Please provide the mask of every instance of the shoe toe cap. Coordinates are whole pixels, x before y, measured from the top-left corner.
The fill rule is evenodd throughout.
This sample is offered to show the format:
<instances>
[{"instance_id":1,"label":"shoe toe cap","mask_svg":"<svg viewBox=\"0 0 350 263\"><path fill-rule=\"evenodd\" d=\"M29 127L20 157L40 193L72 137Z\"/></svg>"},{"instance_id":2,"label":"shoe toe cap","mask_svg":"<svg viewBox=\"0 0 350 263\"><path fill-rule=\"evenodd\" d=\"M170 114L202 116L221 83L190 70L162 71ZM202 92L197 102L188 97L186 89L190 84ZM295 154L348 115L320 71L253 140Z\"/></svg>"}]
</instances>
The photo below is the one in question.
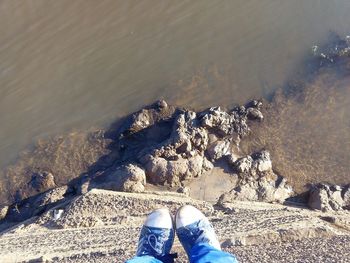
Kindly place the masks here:
<instances>
[{"instance_id":1,"label":"shoe toe cap","mask_svg":"<svg viewBox=\"0 0 350 263\"><path fill-rule=\"evenodd\" d=\"M203 213L196 208L190 205L185 205L179 209L176 215L176 228L178 228L189 225L200 220L202 220L206 218Z\"/></svg>"},{"instance_id":2,"label":"shoe toe cap","mask_svg":"<svg viewBox=\"0 0 350 263\"><path fill-rule=\"evenodd\" d=\"M144 224L145 226L152 227L168 229L172 229L173 227L173 221L170 213L168 209L166 208L162 208L160 209L154 210L147 218Z\"/></svg>"}]
</instances>

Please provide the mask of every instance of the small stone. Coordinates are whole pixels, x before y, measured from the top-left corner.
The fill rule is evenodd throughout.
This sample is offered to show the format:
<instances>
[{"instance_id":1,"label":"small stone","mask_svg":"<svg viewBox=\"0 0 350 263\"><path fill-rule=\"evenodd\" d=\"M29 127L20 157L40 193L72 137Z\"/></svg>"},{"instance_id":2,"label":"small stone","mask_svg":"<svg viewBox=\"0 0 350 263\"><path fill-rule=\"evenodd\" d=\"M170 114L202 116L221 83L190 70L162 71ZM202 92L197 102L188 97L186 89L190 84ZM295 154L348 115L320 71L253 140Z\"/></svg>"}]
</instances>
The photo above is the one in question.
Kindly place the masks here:
<instances>
[{"instance_id":1,"label":"small stone","mask_svg":"<svg viewBox=\"0 0 350 263\"><path fill-rule=\"evenodd\" d=\"M187 196L191 195L190 194L190 188L185 186L178 188L177 192L180 193L182 193L186 195Z\"/></svg>"},{"instance_id":2,"label":"small stone","mask_svg":"<svg viewBox=\"0 0 350 263\"><path fill-rule=\"evenodd\" d=\"M64 210L62 209L56 209L54 210L53 211L53 216L54 220L57 220L61 218L64 212Z\"/></svg>"}]
</instances>

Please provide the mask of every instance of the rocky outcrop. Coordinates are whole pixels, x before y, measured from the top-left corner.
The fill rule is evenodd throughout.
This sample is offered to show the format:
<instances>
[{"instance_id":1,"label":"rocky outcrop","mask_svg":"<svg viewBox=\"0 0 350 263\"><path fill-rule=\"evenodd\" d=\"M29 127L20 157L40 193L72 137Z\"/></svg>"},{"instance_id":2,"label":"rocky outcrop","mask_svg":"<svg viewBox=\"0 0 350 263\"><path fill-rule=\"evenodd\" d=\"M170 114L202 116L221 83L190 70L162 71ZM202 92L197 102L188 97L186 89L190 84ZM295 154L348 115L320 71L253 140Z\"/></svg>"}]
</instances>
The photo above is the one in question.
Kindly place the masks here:
<instances>
[{"instance_id":1,"label":"rocky outcrop","mask_svg":"<svg viewBox=\"0 0 350 263\"><path fill-rule=\"evenodd\" d=\"M324 211L333 211L331 210L337 211L345 209L350 209L350 185L344 187L336 185L330 185L321 183L312 186L309 192L308 206L313 209Z\"/></svg>"},{"instance_id":2,"label":"rocky outcrop","mask_svg":"<svg viewBox=\"0 0 350 263\"><path fill-rule=\"evenodd\" d=\"M185 109L175 109L169 106L164 100L156 104L151 108L147 108L133 115L127 126L122 128L120 133L121 137L120 145L122 149L122 159L125 161L130 160L136 156L136 160L145 170L147 179L150 183L157 184L166 184L172 186L180 186L182 181L194 178L201 176L204 172L213 168L213 163L226 156L234 156L233 149L237 149L240 139L248 134L250 130L248 124L249 120L263 120L262 114L259 110L262 104L258 101L253 101L245 106L236 107L228 112L219 107L213 107L198 113ZM145 146L142 138L147 138L148 142ZM154 137L154 133L159 134ZM140 143L135 145L135 141Z\"/></svg>"},{"instance_id":3,"label":"rocky outcrop","mask_svg":"<svg viewBox=\"0 0 350 263\"><path fill-rule=\"evenodd\" d=\"M293 194L293 190L287 183L286 179L274 173L269 152L264 150L241 158L231 163L240 180L237 187L236 187L227 193L222 195L219 200L219 203L230 202L237 200L243 201L245 200L254 201L277 202L282 203Z\"/></svg>"},{"instance_id":4,"label":"rocky outcrop","mask_svg":"<svg viewBox=\"0 0 350 263\"><path fill-rule=\"evenodd\" d=\"M198 113L187 109L173 107L163 100L161 100L133 114L125 120L118 130L113 148L112 163L104 161L102 166L97 165L92 168L90 172L82 174L79 178L68 184L73 196L83 194L94 188L118 191L133 192L143 192L147 181L152 184L165 185L177 188L183 186L184 182L199 177L205 172L211 170L218 160L226 158L232 159L240 157L237 153L240 140L250 132L248 125L250 121L263 120L260 110L262 103L258 101L253 101L244 106L235 107L231 110L225 110L219 107L213 107ZM17 202L10 209L10 217L12 221L19 221L30 216L39 214L56 201L43 201L46 197L40 195ZM50 189L57 189L52 173L43 172L34 174L28 185L38 193ZM261 164L256 163L258 170L264 169ZM100 159L102 160L109 159L108 156Z\"/></svg>"}]
</instances>

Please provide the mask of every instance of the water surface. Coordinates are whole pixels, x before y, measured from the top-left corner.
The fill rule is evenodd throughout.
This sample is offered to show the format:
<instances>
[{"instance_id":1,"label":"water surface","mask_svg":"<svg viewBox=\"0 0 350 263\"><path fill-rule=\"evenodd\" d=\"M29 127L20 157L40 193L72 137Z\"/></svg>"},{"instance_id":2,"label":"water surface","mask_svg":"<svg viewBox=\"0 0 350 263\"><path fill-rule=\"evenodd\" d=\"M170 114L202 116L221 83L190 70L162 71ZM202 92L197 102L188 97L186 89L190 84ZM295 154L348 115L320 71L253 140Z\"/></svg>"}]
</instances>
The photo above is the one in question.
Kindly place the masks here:
<instances>
[{"instance_id":1,"label":"water surface","mask_svg":"<svg viewBox=\"0 0 350 263\"><path fill-rule=\"evenodd\" d=\"M108 125L112 121L141 107L161 97L179 105L199 108L217 104L230 105L243 102L254 97L267 96L291 77L299 67L313 44L325 41L331 29L345 35L350 27L350 0L316 1L291 0L180 1L148 0L144 1L86 0L36 1L2 0L0 6L0 169L14 161L20 152L38 139L77 129ZM345 102L344 107L350 108Z\"/></svg>"}]
</instances>

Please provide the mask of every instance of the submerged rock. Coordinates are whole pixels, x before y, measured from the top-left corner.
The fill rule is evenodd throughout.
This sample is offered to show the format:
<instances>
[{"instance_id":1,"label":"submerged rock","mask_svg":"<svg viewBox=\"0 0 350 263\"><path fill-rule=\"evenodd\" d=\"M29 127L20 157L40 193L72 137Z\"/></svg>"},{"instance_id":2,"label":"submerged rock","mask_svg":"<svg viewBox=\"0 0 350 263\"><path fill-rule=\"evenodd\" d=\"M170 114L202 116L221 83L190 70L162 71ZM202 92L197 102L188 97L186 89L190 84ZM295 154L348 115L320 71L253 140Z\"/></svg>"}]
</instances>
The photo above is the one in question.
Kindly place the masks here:
<instances>
[{"instance_id":1,"label":"submerged rock","mask_svg":"<svg viewBox=\"0 0 350 263\"><path fill-rule=\"evenodd\" d=\"M259 110L255 108L248 108L247 111L247 117L252 120L263 120L263 115L260 110Z\"/></svg>"},{"instance_id":2,"label":"submerged rock","mask_svg":"<svg viewBox=\"0 0 350 263\"><path fill-rule=\"evenodd\" d=\"M55 182L54 177L51 173L47 172L43 172L41 173L35 173L32 177L31 181L29 183L30 186L38 192L42 192L52 188L56 187L56 183Z\"/></svg>"}]
</instances>

